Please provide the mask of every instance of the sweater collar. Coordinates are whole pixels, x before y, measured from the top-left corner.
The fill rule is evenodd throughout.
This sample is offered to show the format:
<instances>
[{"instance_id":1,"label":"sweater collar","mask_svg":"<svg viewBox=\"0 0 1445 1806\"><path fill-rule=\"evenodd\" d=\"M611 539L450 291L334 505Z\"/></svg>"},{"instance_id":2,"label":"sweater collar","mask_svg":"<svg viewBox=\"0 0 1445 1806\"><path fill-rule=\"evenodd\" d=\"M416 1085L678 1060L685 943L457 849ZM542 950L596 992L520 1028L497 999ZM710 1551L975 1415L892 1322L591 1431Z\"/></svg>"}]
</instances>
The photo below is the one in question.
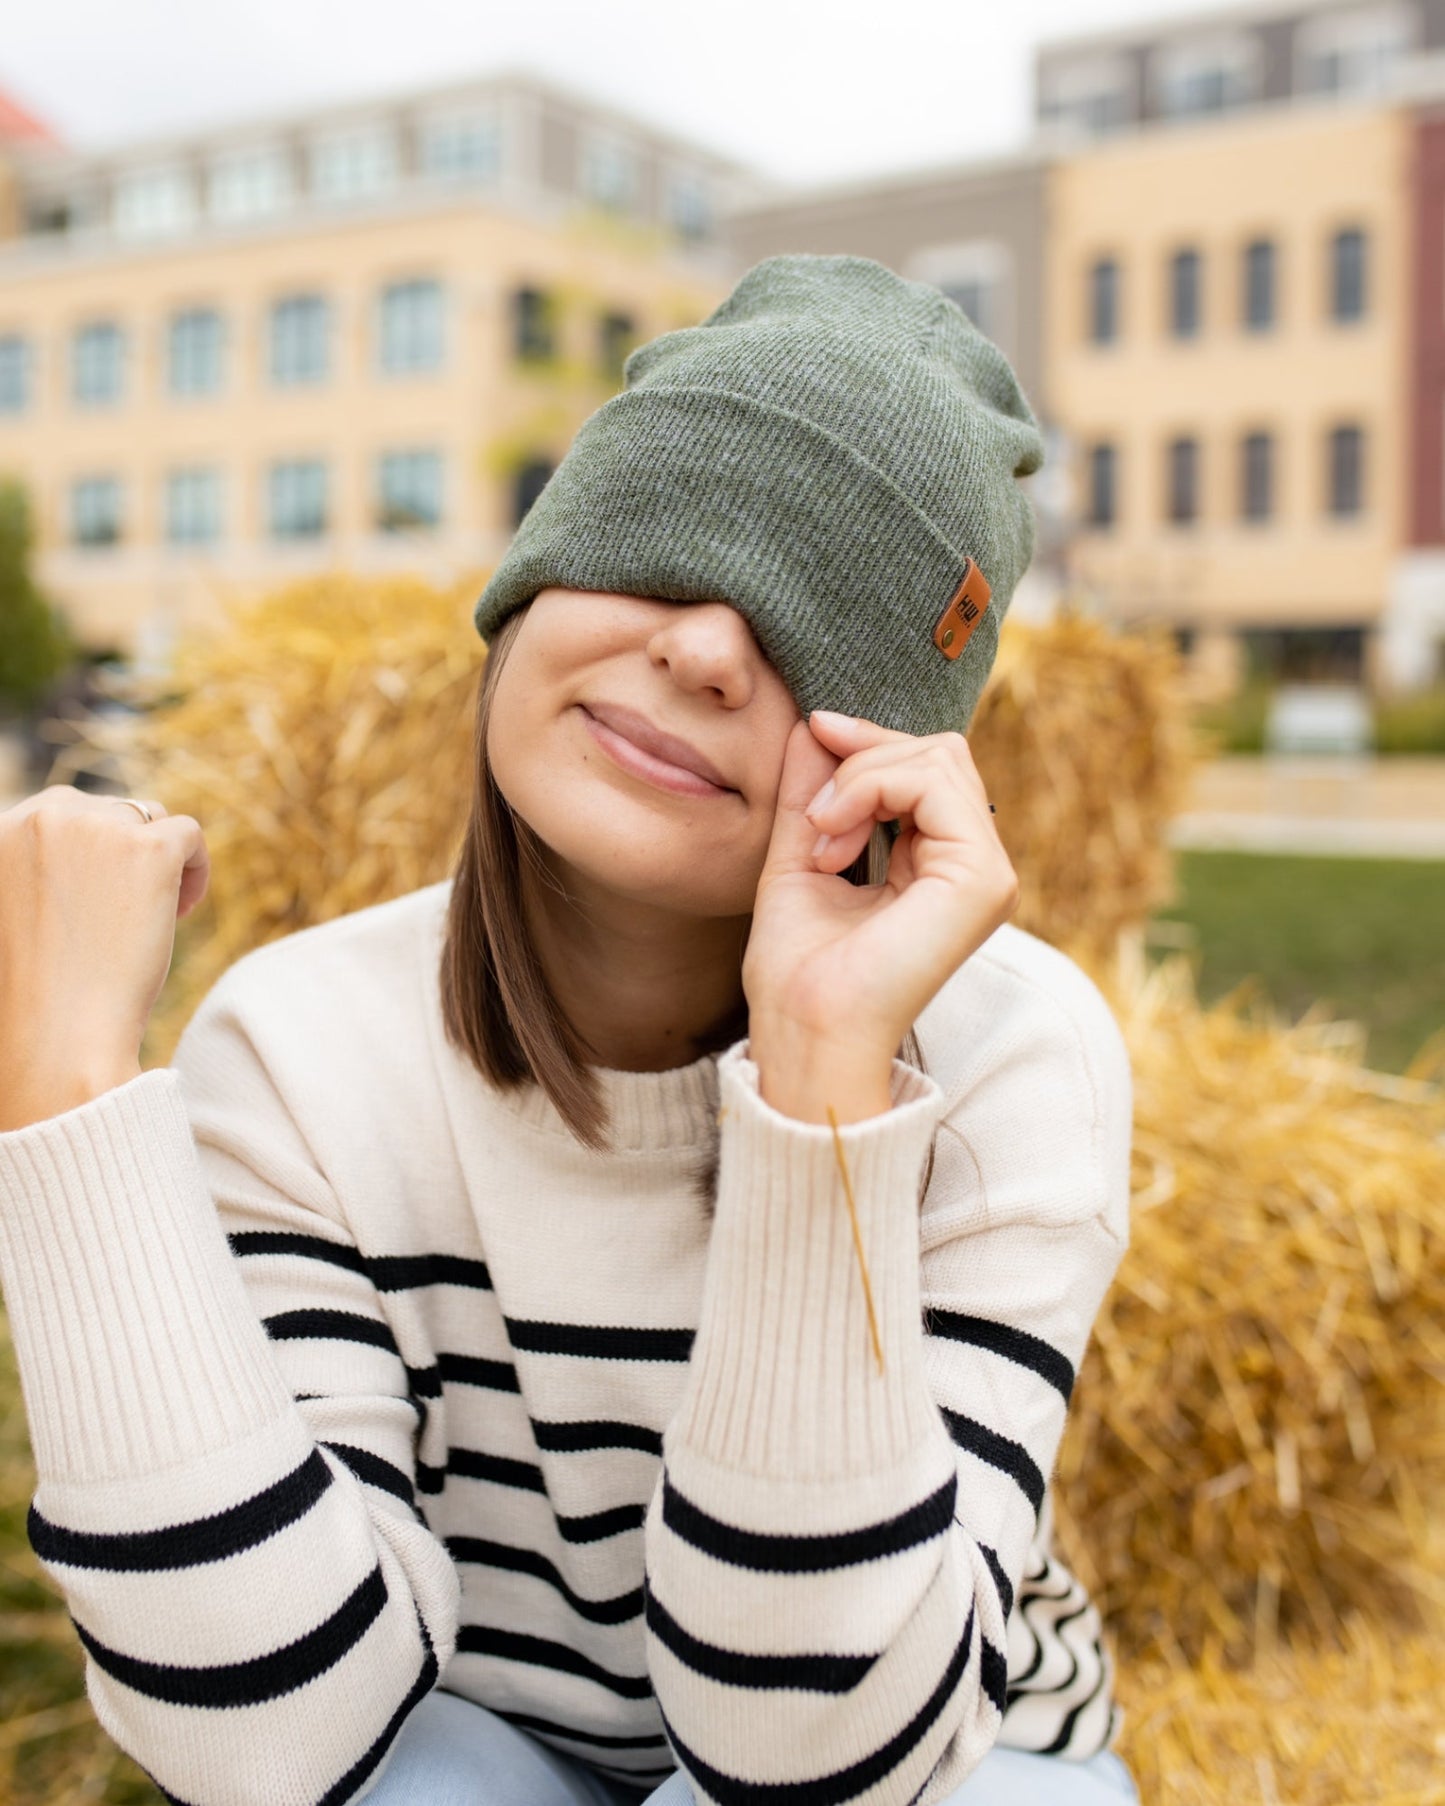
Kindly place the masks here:
<instances>
[{"instance_id":1,"label":"sweater collar","mask_svg":"<svg viewBox=\"0 0 1445 1806\"><path fill-rule=\"evenodd\" d=\"M715 1134L719 1095L718 1054L707 1054L688 1064L658 1072L638 1072L592 1066L606 1109L612 1151L651 1151L705 1146ZM576 1141L562 1116L541 1086L532 1083L495 1092L500 1102L518 1121L540 1132Z\"/></svg>"}]
</instances>

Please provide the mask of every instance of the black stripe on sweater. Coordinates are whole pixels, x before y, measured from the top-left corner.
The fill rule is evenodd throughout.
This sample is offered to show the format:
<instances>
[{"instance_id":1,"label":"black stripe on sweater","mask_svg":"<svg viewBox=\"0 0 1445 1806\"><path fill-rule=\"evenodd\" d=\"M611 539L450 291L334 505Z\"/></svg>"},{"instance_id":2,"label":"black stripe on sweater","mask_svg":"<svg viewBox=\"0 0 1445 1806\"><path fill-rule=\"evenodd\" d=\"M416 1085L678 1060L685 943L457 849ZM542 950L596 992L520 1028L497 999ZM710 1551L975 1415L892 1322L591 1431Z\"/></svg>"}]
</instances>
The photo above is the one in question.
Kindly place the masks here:
<instances>
[{"instance_id":1,"label":"black stripe on sweater","mask_svg":"<svg viewBox=\"0 0 1445 1806\"><path fill-rule=\"evenodd\" d=\"M1016 1482L1032 1505L1036 1518L1042 1507L1046 1482L1041 1471L1023 1446L963 1414L940 1406L940 1411L952 1438L959 1447L1007 1475Z\"/></svg>"},{"instance_id":2,"label":"black stripe on sweater","mask_svg":"<svg viewBox=\"0 0 1445 1806\"><path fill-rule=\"evenodd\" d=\"M145 1696L170 1704L211 1708L226 1708L259 1704L295 1691L334 1667L360 1639L384 1609L389 1597L379 1563L338 1609L319 1626L277 1650L246 1661L199 1667L186 1667L137 1659L107 1647L74 1619L80 1640L100 1668L114 1679Z\"/></svg>"},{"instance_id":3,"label":"black stripe on sweater","mask_svg":"<svg viewBox=\"0 0 1445 1806\"><path fill-rule=\"evenodd\" d=\"M532 1419L531 1427L539 1448L547 1452L589 1452L603 1450L633 1449L661 1457L662 1434L650 1428L618 1421L590 1420L571 1422L549 1422Z\"/></svg>"},{"instance_id":4,"label":"black stripe on sweater","mask_svg":"<svg viewBox=\"0 0 1445 1806\"><path fill-rule=\"evenodd\" d=\"M1067 1358L1045 1341L1008 1324L966 1314L929 1308L925 1325L928 1333L986 1349L1036 1373L1056 1389L1068 1403L1075 1381L1075 1370Z\"/></svg>"},{"instance_id":5,"label":"black stripe on sweater","mask_svg":"<svg viewBox=\"0 0 1445 1806\"><path fill-rule=\"evenodd\" d=\"M442 1380L447 1383L465 1384L496 1391L520 1393L520 1386L515 1366L507 1361L443 1352L438 1355L437 1364Z\"/></svg>"},{"instance_id":6,"label":"black stripe on sweater","mask_svg":"<svg viewBox=\"0 0 1445 1806\"><path fill-rule=\"evenodd\" d=\"M731 1686L756 1689L793 1689L825 1693L846 1693L856 1686L876 1664L876 1654L863 1656L800 1653L778 1654L750 1654L737 1652L703 1641L684 1629L659 1601L645 1577L644 1588L647 1627L682 1664L708 1680Z\"/></svg>"},{"instance_id":7,"label":"black stripe on sweater","mask_svg":"<svg viewBox=\"0 0 1445 1806\"><path fill-rule=\"evenodd\" d=\"M776 1782L752 1782L733 1777L704 1762L679 1736L671 1721L663 1713L664 1728L683 1766L721 1806L839 1806L871 1787L899 1766L932 1728L957 1688L968 1663L975 1619L971 1611L961 1638L938 1685L913 1718L877 1751L845 1768L811 1779Z\"/></svg>"},{"instance_id":8,"label":"black stripe on sweater","mask_svg":"<svg viewBox=\"0 0 1445 1806\"><path fill-rule=\"evenodd\" d=\"M541 1469L534 1464L511 1458L460 1447L449 1448L446 1472L466 1478L484 1480L545 1495L545 1484Z\"/></svg>"},{"instance_id":9,"label":"black stripe on sweater","mask_svg":"<svg viewBox=\"0 0 1445 1806\"><path fill-rule=\"evenodd\" d=\"M140 1532L103 1533L74 1531L48 1521L31 1504L26 1530L36 1555L44 1561L117 1572L157 1572L219 1561L258 1545L306 1515L332 1482L332 1472L314 1449L290 1474L244 1501L210 1516Z\"/></svg>"},{"instance_id":10,"label":"black stripe on sweater","mask_svg":"<svg viewBox=\"0 0 1445 1806\"><path fill-rule=\"evenodd\" d=\"M554 1588L577 1615L589 1622L609 1625L620 1624L641 1616L643 1611L643 1595L640 1587L609 1599L591 1600L575 1593L551 1561L537 1551L498 1543L475 1537L457 1535L445 1538L447 1548L454 1560L525 1574L543 1581Z\"/></svg>"},{"instance_id":11,"label":"black stripe on sweater","mask_svg":"<svg viewBox=\"0 0 1445 1806\"><path fill-rule=\"evenodd\" d=\"M646 1748L666 1748L666 1739L660 1734L630 1736L606 1735L567 1727L536 1716L492 1707L497 1715L513 1725L547 1736L555 1736L598 1747L615 1749Z\"/></svg>"},{"instance_id":12,"label":"black stripe on sweater","mask_svg":"<svg viewBox=\"0 0 1445 1806\"><path fill-rule=\"evenodd\" d=\"M458 1629L457 1651L539 1666L553 1672L569 1673L596 1683L622 1698L640 1700L652 1697L651 1680L645 1675L636 1677L614 1674L567 1645L543 1638L490 1626L471 1624Z\"/></svg>"},{"instance_id":13,"label":"black stripe on sweater","mask_svg":"<svg viewBox=\"0 0 1445 1806\"><path fill-rule=\"evenodd\" d=\"M540 1467L511 1458L491 1455L481 1451L451 1448L445 1470L417 1461L418 1491L429 1494L441 1493L448 1474L509 1486L546 1497L545 1484ZM590 1543L642 1527L645 1516L645 1505L629 1503L591 1514L571 1517L552 1511L555 1528L564 1541L574 1544Z\"/></svg>"},{"instance_id":14,"label":"black stripe on sweater","mask_svg":"<svg viewBox=\"0 0 1445 1806\"><path fill-rule=\"evenodd\" d=\"M1108 1676L1101 1660L1100 1670L1093 1686L1087 1695L1070 1710L1054 1740L1040 1753L1048 1755L1056 1755L1063 1751L1071 1740L1076 1723L1080 1715L1098 1696L1105 1686Z\"/></svg>"},{"instance_id":15,"label":"black stripe on sweater","mask_svg":"<svg viewBox=\"0 0 1445 1806\"><path fill-rule=\"evenodd\" d=\"M508 1318L504 1319L513 1348L529 1352L587 1358L632 1361L686 1362L689 1358L695 1333L692 1329L679 1329L600 1325L584 1325Z\"/></svg>"},{"instance_id":16,"label":"black stripe on sweater","mask_svg":"<svg viewBox=\"0 0 1445 1806\"><path fill-rule=\"evenodd\" d=\"M390 1292L447 1284L482 1290L493 1290L486 1262L442 1253L369 1257L350 1244L343 1244L298 1232L272 1231L241 1231L227 1235L233 1253L242 1258L279 1254L311 1258L350 1270L369 1278L379 1291Z\"/></svg>"},{"instance_id":17,"label":"black stripe on sweater","mask_svg":"<svg viewBox=\"0 0 1445 1806\"><path fill-rule=\"evenodd\" d=\"M425 1653L420 1670L412 1686L379 1735L353 1766L322 1797L317 1806L342 1806L355 1797L356 1791L379 1765L412 1710L429 1693L440 1675L432 1641L418 1610L417 1617Z\"/></svg>"},{"instance_id":18,"label":"black stripe on sweater","mask_svg":"<svg viewBox=\"0 0 1445 1806\"><path fill-rule=\"evenodd\" d=\"M942 1534L952 1521L958 1479L952 1475L932 1496L892 1518L856 1530L818 1535L746 1532L709 1515L681 1494L663 1467L663 1522L686 1542L721 1561L757 1571L798 1573L827 1571L901 1553Z\"/></svg>"},{"instance_id":19,"label":"black stripe on sweater","mask_svg":"<svg viewBox=\"0 0 1445 1806\"><path fill-rule=\"evenodd\" d=\"M324 1307L306 1307L274 1314L260 1319L270 1338L277 1341L312 1340L338 1340L381 1349L395 1356L404 1368L411 1392L419 1399L439 1399L442 1394L441 1376L436 1365L420 1368L404 1363L389 1324L354 1312Z\"/></svg>"},{"instance_id":20,"label":"black stripe on sweater","mask_svg":"<svg viewBox=\"0 0 1445 1806\"><path fill-rule=\"evenodd\" d=\"M1014 1601L1014 1589L994 1549L979 1542L977 1545L988 1567L998 1592L1003 1613L1006 1623L1012 1613Z\"/></svg>"},{"instance_id":21,"label":"black stripe on sweater","mask_svg":"<svg viewBox=\"0 0 1445 1806\"><path fill-rule=\"evenodd\" d=\"M413 1482L402 1469L371 1451L357 1446L323 1439L320 1445L333 1453L360 1480L392 1495L412 1506L415 1502Z\"/></svg>"}]
</instances>

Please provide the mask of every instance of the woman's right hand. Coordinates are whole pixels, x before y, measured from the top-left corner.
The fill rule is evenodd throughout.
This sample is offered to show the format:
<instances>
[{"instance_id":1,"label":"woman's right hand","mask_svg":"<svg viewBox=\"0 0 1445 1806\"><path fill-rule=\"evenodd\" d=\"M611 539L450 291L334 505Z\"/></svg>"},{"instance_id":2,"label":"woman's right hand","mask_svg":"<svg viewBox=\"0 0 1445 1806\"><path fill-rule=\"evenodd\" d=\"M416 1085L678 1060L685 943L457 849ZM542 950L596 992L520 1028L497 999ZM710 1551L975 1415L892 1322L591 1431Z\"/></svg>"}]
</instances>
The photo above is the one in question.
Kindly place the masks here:
<instances>
[{"instance_id":1,"label":"woman's right hand","mask_svg":"<svg viewBox=\"0 0 1445 1806\"><path fill-rule=\"evenodd\" d=\"M200 824L191 816L169 817L160 803L142 798L154 819L148 823L121 798L87 793L56 783L0 812L0 1132L54 1115L140 1074L140 1042L171 963L176 922L200 902L209 881L209 858Z\"/></svg>"}]
</instances>

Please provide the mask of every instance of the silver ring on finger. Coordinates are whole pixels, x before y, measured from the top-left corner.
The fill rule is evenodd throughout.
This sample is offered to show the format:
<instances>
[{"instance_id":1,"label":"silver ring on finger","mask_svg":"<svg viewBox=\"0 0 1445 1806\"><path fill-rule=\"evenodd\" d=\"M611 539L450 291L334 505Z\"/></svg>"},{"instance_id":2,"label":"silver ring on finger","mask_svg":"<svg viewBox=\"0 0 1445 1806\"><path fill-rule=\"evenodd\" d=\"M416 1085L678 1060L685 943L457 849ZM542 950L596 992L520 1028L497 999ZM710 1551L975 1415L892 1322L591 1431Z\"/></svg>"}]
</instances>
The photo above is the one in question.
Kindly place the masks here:
<instances>
[{"instance_id":1,"label":"silver ring on finger","mask_svg":"<svg viewBox=\"0 0 1445 1806\"><path fill-rule=\"evenodd\" d=\"M147 823L153 822L154 818L145 803L133 798L119 798L118 800L140 811L143 818Z\"/></svg>"}]
</instances>

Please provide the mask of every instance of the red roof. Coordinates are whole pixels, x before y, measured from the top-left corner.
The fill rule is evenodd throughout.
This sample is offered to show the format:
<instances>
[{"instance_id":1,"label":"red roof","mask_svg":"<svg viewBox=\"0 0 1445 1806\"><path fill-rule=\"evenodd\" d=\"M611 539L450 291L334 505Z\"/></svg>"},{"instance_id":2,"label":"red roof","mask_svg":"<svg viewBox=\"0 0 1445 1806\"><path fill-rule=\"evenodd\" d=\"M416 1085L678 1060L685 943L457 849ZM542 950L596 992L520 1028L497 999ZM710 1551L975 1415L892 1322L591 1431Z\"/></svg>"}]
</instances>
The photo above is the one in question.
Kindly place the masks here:
<instances>
[{"instance_id":1,"label":"red roof","mask_svg":"<svg viewBox=\"0 0 1445 1806\"><path fill-rule=\"evenodd\" d=\"M0 140L58 145L59 139L49 126L27 110L4 90L0 88Z\"/></svg>"}]
</instances>

